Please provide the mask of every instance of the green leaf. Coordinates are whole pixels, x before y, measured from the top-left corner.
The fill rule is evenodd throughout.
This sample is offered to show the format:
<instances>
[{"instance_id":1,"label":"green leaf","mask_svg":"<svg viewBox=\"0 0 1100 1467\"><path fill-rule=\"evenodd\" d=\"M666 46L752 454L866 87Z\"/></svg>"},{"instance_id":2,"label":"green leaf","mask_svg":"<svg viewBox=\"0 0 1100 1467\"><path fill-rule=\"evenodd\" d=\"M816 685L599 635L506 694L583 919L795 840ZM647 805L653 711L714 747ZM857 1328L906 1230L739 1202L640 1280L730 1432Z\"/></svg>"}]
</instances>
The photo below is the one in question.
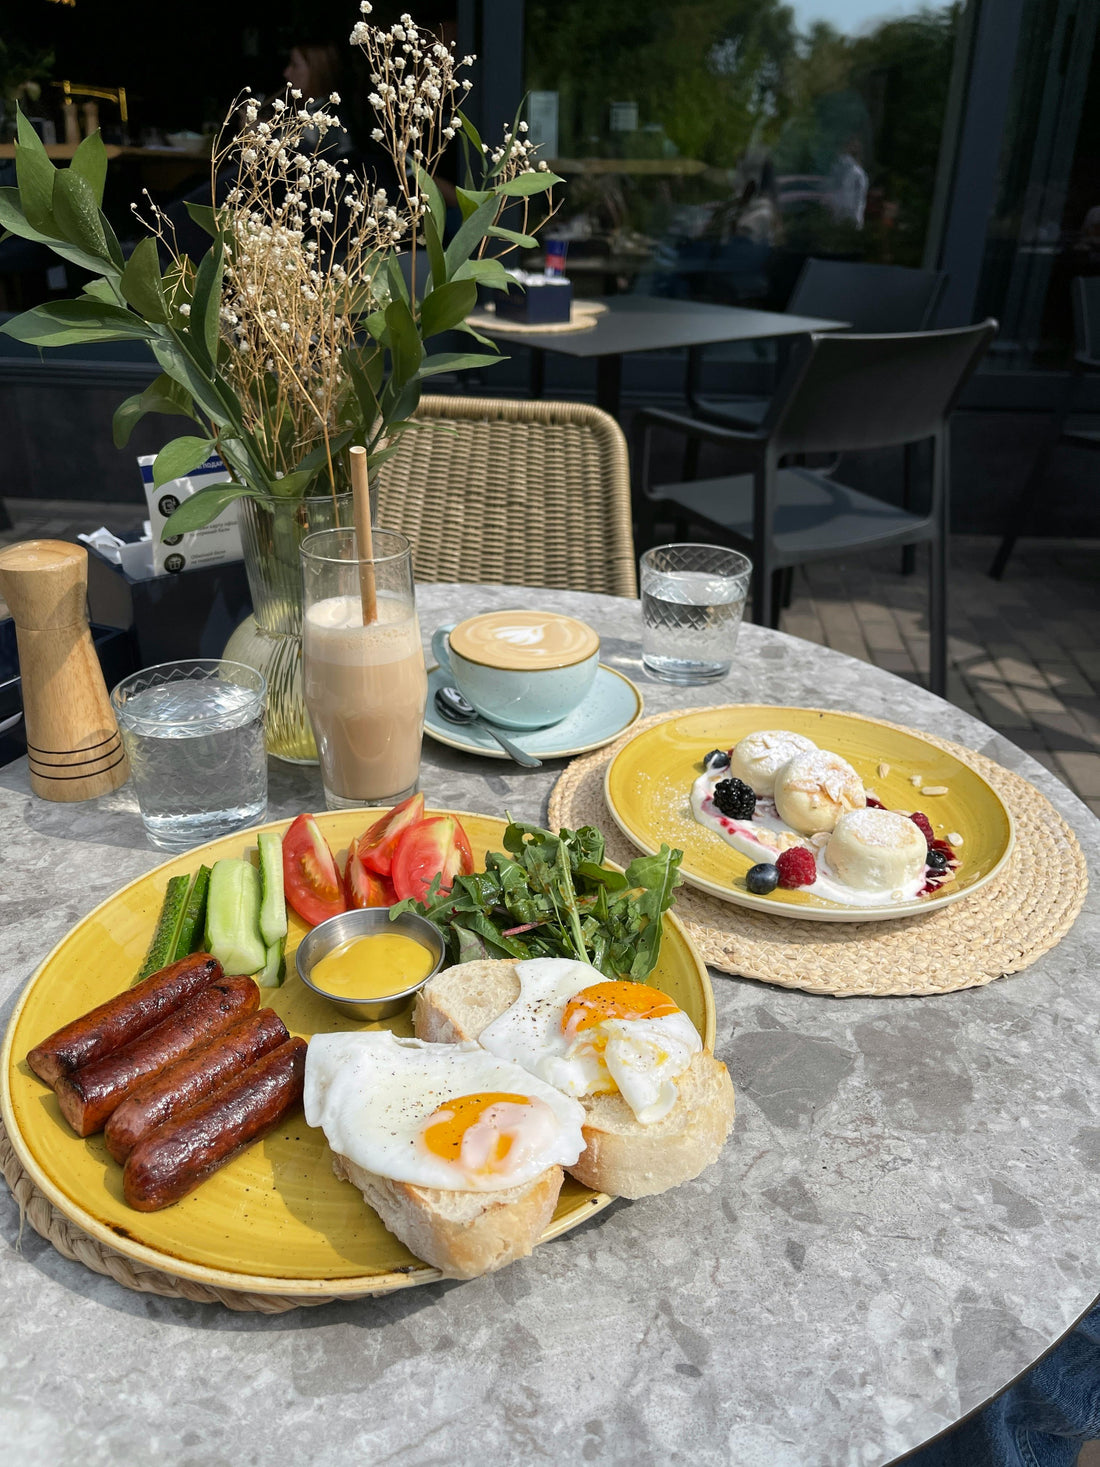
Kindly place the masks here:
<instances>
[{"instance_id":1,"label":"green leaf","mask_svg":"<svg viewBox=\"0 0 1100 1467\"><path fill-rule=\"evenodd\" d=\"M5 323L0 330L18 340L32 345L54 347L85 343L139 338L152 341L153 331L130 311L85 298L45 303Z\"/></svg>"},{"instance_id":2,"label":"green leaf","mask_svg":"<svg viewBox=\"0 0 1100 1467\"><path fill-rule=\"evenodd\" d=\"M15 148L16 175L21 208L29 224L35 229L50 237L56 235L58 228L53 215L53 199L54 181L58 172L50 159L36 131L19 108L17 115L17 140Z\"/></svg>"},{"instance_id":3,"label":"green leaf","mask_svg":"<svg viewBox=\"0 0 1100 1467\"><path fill-rule=\"evenodd\" d=\"M103 260L111 258L99 208L92 187L80 174L67 170L56 172L53 193L53 210L56 226L65 239Z\"/></svg>"},{"instance_id":4,"label":"green leaf","mask_svg":"<svg viewBox=\"0 0 1100 1467\"><path fill-rule=\"evenodd\" d=\"M192 221L213 239L217 239L219 235L215 212L212 206L186 201L185 206Z\"/></svg>"},{"instance_id":5,"label":"green leaf","mask_svg":"<svg viewBox=\"0 0 1100 1467\"><path fill-rule=\"evenodd\" d=\"M112 306L120 305L118 294L110 282L102 277L85 283L81 295Z\"/></svg>"},{"instance_id":6,"label":"green leaf","mask_svg":"<svg viewBox=\"0 0 1100 1467\"><path fill-rule=\"evenodd\" d=\"M489 355L485 354L448 352L431 355L422 363L419 374L422 379L446 372L466 370L493 365L508 359L501 354Z\"/></svg>"},{"instance_id":7,"label":"green leaf","mask_svg":"<svg viewBox=\"0 0 1100 1467\"><path fill-rule=\"evenodd\" d=\"M391 302L403 301L407 304L411 303L409 287L396 256L392 253L386 256L384 267L389 285Z\"/></svg>"},{"instance_id":8,"label":"green leaf","mask_svg":"<svg viewBox=\"0 0 1100 1467\"><path fill-rule=\"evenodd\" d=\"M218 241L204 256L197 270L194 290L192 296L188 335L200 361L204 360L212 366L216 363L221 301L221 290L224 265L224 250Z\"/></svg>"},{"instance_id":9,"label":"green leaf","mask_svg":"<svg viewBox=\"0 0 1100 1467\"><path fill-rule=\"evenodd\" d=\"M418 163L415 168L418 190L428 198L431 219L435 226L438 236L442 237L445 225L446 207L438 186L431 177Z\"/></svg>"},{"instance_id":10,"label":"green leaf","mask_svg":"<svg viewBox=\"0 0 1100 1467\"><path fill-rule=\"evenodd\" d=\"M21 238L45 245L60 257L94 274L114 276L116 272L113 265L107 267L101 258L63 240L30 224L21 205L19 189L3 187L0 191L0 227ZM51 215L50 228L56 228Z\"/></svg>"},{"instance_id":11,"label":"green leaf","mask_svg":"<svg viewBox=\"0 0 1100 1467\"><path fill-rule=\"evenodd\" d=\"M498 258L486 258L479 260L468 260L455 271L453 279L470 279L489 288L506 291L517 286L517 282Z\"/></svg>"},{"instance_id":12,"label":"green leaf","mask_svg":"<svg viewBox=\"0 0 1100 1467\"><path fill-rule=\"evenodd\" d=\"M182 436L167 444L157 455L153 465L153 477L154 489L159 489L166 483L186 475L205 461L216 448L215 440L211 438L200 438L192 436Z\"/></svg>"},{"instance_id":13,"label":"green leaf","mask_svg":"<svg viewBox=\"0 0 1100 1467\"><path fill-rule=\"evenodd\" d=\"M483 158L485 150L481 137L475 125L461 110L457 109L456 115L458 116L462 130L474 149L479 158Z\"/></svg>"},{"instance_id":14,"label":"green leaf","mask_svg":"<svg viewBox=\"0 0 1100 1467\"><path fill-rule=\"evenodd\" d=\"M144 391L125 400L116 410L113 420L113 435L115 446L120 449L125 447L138 421L147 413L158 413L170 415L193 417L190 394L165 373L161 373Z\"/></svg>"},{"instance_id":15,"label":"green leaf","mask_svg":"<svg viewBox=\"0 0 1100 1467\"><path fill-rule=\"evenodd\" d=\"M423 347L417 327L408 305L402 300L393 300L387 307L385 312L388 341L391 354L391 381L399 389L412 379L420 365L423 354Z\"/></svg>"},{"instance_id":16,"label":"green leaf","mask_svg":"<svg viewBox=\"0 0 1100 1467\"><path fill-rule=\"evenodd\" d=\"M224 482L203 487L183 501L165 523L161 537L162 541L203 528L217 518L230 503L243 496L260 497L257 491L245 485Z\"/></svg>"},{"instance_id":17,"label":"green leaf","mask_svg":"<svg viewBox=\"0 0 1100 1467\"><path fill-rule=\"evenodd\" d=\"M538 242L537 238L508 229L498 225L492 225L485 231L488 236L505 240L515 245L527 248L537 247Z\"/></svg>"},{"instance_id":18,"label":"green leaf","mask_svg":"<svg viewBox=\"0 0 1100 1467\"><path fill-rule=\"evenodd\" d=\"M389 445L385 448L369 454L366 461L368 470L374 469L392 457L399 451L401 446L400 441Z\"/></svg>"},{"instance_id":19,"label":"green leaf","mask_svg":"<svg viewBox=\"0 0 1100 1467\"><path fill-rule=\"evenodd\" d=\"M473 280L451 281L432 291L423 298L420 310L421 334L425 340L452 328L463 322L472 310L477 301L477 286Z\"/></svg>"},{"instance_id":20,"label":"green leaf","mask_svg":"<svg viewBox=\"0 0 1100 1467\"><path fill-rule=\"evenodd\" d=\"M509 133L509 140L503 151L501 158L490 170L489 174L490 178L500 175L507 166L514 151L519 138L519 124L522 111L527 99L526 94L521 100L517 108Z\"/></svg>"},{"instance_id":21,"label":"green leaf","mask_svg":"<svg viewBox=\"0 0 1100 1467\"><path fill-rule=\"evenodd\" d=\"M481 333L471 326L468 321L459 325L455 329L471 336L481 344L487 347L495 348L496 344L491 338Z\"/></svg>"},{"instance_id":22,"label":"green leaf","mask_svg":"<svg viewBox=\"0 0 1100 1467\"><path fill-rule=\"evenodd\" d=\"M500 195L511 197L527 197L544 192L556 184L565 182L563 178L549 171L535 171L521 174L500 185L497 191Z\"/></svg>"},{"instance_id":23,"label":"green leaf","mask_svg":"<svg viewBox=\"0 0 1100 1467\"><path fill-rule=\"evenodd\" d=\"M361 323L364 330L375 340L381 342L385 336L387 328L385 310L379 310L374 312Z\"/></svg>"},{"instance_id":24,"label":"green leaf","mask_svg":"<svg viewBox=\"0 0 1100 1467\"><path fill-rule=\"evenodd\" d=\"M125 299L148 320L159 323L166 323L169 317L162 287L157 246L155 239L147 237L136 246L123 272L120 288Z\"/></svg>"},{"instance_id":25,"label":"green leaf","mask_svg":"<svg viewBox=\"0 0 1100 1467\"><path fill-rule=\"evenodd\" d=\"M495 220L499 202L494 195L476 209L462 224L445 250L446 263L449 276L453 276L458 267L467 261L475 248L485 236Z\"/></svg>"},{"instance_id":26,"label":"green leaf","mask_svg":"<svg viewBox=\"0 0 1100 1467\"><path fill-rule=\"evenodd\" d=\"M163 371L186 389L199 409L218 427L240 423L240 405L225 383L220 380L215 384L191 356L184 341L160 338L153 341L153 354Z\"/></svg>"},{"instance_id":27,"label":"green leaf","mask_svg":"<svg viewBox=\"0 0 1100 1467\"><path fill-rule=\"evenodd\" d=\"M480 205L491 199L497 197L496 190L479 190L467 189L458 187L456 193L463 219L467 219Z\"/></svg>"},{"instance_id":28,"label":"green leaf","mask_svg":"<svg viewBox=\"0 0 1100 1467\"><path fill-rule=\"evenodd\" d=\"M69 168L80 176L88 183L98 209L102 206L108 159L101 135L98 131L82 140L77 148Z\"/></svg>"},{"instance_id":29,"label":"green leaf","mask_svg":"<svg viewBox=\"0 0 1100 1467\"><path fill-rule=\"evenodd\" d=\"M447 283L447 268L442 243L442 233L437 228L430 214L422 220L426 246L431 272L430 286L433 290Z\"/></svg>"},{"instance_id":30,"label":"green leaf","mask_svg":"<svg viewBox=\"0 0 1100 1467\"><path fill-rule=\"evenodd\" d=\"M382 394L382 410L383 424L370 447L373 452L375 442L393 431L394 426L403 423L412 417L419 403L422 391L419 376L415 376L403 385L398 384L392 376Z\"/></svg>"}]
</instances>

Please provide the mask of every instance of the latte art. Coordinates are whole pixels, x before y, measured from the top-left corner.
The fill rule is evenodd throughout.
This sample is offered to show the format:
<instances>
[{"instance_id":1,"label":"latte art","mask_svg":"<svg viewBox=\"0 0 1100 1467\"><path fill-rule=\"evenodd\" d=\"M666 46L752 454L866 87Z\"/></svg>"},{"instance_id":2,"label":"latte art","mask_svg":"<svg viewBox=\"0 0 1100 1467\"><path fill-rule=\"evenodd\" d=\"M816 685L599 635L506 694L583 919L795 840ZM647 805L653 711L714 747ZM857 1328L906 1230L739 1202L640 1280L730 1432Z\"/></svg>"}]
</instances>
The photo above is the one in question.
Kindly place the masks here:
<instances>
[{"instance_id":1,"label":"latte art","mask_svg":"<svg viewBox=\"0 0 1100 1467\"><path fill-rule=\"evenodd\" d=\"M518 671L568 667L584 661L599 652L599 638L595 631L583 622L552 612L520 610L507 610L476 615L458 624L448 635L452 652L470 662L489 667Z\"/></svg>"}]
</instances>

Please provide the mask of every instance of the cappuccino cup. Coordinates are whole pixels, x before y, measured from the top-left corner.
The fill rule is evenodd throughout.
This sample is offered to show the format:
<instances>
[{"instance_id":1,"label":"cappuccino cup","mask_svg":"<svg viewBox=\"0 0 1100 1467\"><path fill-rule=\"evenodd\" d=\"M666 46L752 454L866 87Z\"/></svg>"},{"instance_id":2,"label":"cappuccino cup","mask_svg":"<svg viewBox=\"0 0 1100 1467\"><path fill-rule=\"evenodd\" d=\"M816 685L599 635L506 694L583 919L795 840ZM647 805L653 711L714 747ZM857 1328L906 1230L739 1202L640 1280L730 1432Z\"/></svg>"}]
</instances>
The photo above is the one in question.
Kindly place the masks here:
<instances>
[{"instance_id":1,"label":"cappuccino cup","mask_svg":"<svg viewBox=\"0 0 1100 1467\"><path fill-rule=\"evenodd\" d=\"M510 610L487 612L438 629L432 637L433 656L472 706L485 718L504 727L519 730L544 727L561 721L583 701L594 681L598 667L600 646L598 634L582 621L554 612Z\"/></svg>"}]
</instances>

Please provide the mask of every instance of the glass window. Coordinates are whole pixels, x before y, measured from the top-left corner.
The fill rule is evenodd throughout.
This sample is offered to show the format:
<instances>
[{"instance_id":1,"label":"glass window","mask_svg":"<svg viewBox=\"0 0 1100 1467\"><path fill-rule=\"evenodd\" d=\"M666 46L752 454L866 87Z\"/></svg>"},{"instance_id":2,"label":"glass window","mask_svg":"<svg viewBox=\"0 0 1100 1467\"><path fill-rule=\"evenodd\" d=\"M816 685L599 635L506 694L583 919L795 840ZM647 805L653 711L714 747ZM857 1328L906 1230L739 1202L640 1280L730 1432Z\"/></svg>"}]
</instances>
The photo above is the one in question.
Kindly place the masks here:
<instances>
[{"instance_id":1,"label":"glass window","mask_svg":"<svg viewBox=\"0 0 1100 1467\"><path fill-rule=\"evenodd\" d=\"M1070 283L1075 276L1100 274L1100 78L1100 68L1095 63L1100 10L1095 0L1025 0L1009 114L1003 141L996 202L987 235L977 306L978 315L996 315L1002 327L989 364L1003 370L1064 367L1072 356L1073 332Z\"/></svg>"},{"instance_id":2,"label":"glass window","mask_svg":"<svg viewBox=\"0 0 1100 1467\"><path fill-rule=\"evenodd\" d=\"M626 290L727 302L759 302L782 307L807 255L919 265L922 259L961 5L922 6L882 20L883 0L646 0L527 0L526 75L532 131L568 182L555 230L570 240L569 274L589 294Z\"/></svg>"}]
</instances>

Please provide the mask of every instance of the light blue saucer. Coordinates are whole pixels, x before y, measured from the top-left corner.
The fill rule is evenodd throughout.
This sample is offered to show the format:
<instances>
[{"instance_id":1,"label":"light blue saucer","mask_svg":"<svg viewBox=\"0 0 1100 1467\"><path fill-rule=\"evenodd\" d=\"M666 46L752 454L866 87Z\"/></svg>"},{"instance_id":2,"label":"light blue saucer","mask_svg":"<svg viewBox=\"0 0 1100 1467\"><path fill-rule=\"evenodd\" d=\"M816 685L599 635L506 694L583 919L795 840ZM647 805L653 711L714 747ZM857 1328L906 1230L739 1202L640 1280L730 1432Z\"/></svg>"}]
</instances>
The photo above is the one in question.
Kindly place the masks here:
<instances>
[{"instance_id":1,"label":"light blue saucer","mask_svg":"<svg viewBox=\"0 0 1100 1467\"><path fill-rule=\"evenodd\" d=\"M591 689L580 705L558 723L535 730L507 730L508 737L526 752L543 759L573 757L602 747L630 728L642 714L643 700L640 691L626 676L600 663ZM487 732L476 726L465 726L448 722L439 714L434 702L436 690L447 685L450 678L440 667L434 667L428 673L428 696L425 730L434 740L453 748L495 759L508 760L508 756Z\"/></svg>"}]
</instances>

